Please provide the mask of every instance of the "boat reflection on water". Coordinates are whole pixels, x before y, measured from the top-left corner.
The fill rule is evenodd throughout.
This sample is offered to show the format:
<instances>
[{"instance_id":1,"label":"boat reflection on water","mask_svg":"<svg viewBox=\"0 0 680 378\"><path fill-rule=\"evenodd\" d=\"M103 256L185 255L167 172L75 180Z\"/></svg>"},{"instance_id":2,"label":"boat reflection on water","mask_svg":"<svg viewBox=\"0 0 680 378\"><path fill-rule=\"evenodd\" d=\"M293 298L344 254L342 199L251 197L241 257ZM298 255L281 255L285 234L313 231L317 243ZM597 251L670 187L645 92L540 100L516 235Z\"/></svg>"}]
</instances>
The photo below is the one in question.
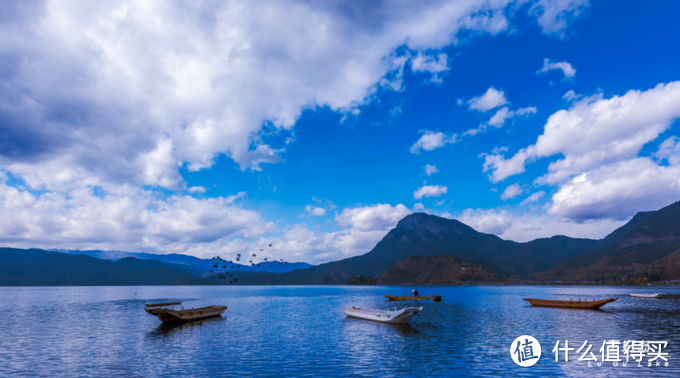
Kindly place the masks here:
<instances>
[{"instance_id":1,"label":"boat reflection on water","mask_svg":"<svg viewBox=\"0 0 680 378\"><path fill-rule=\"evenodd\" d=\"M539 310L562 311L566 313L572 312L576 309L572 308L567 308L553 307L545 306L547 307L539 306L526 306L525 309ZM610 310L612 309L592 308L579 308L578 312L589 313L593 313L610 314L614 312Z\"/></svg>"},{"instance_id":2,"label":"boat reflection on water","mask_svg":"<svg viewBox=\"0 0 680 378\"><path fill-rule=\"evenodd\" d=\"M397 330L403 334L411 335L414 334L420 334L420 331L419 331L408 324L386 324L389 326Z\"/></svg>"},{"instance_id":3,"label":"boat reflection on water","mask_svg":"<svg viewBox=\"0 0 680 378\"><path fill-rule=\"evenodd\" d=\"M159 335L168 335L175 332L180 332L189 330L193 329L207 325L212 325L224 321L224 319L220 314L220 316L208 318L203 320L194 321L182 323L162 323L150 334Z\"/></svg>"}]
</instances>

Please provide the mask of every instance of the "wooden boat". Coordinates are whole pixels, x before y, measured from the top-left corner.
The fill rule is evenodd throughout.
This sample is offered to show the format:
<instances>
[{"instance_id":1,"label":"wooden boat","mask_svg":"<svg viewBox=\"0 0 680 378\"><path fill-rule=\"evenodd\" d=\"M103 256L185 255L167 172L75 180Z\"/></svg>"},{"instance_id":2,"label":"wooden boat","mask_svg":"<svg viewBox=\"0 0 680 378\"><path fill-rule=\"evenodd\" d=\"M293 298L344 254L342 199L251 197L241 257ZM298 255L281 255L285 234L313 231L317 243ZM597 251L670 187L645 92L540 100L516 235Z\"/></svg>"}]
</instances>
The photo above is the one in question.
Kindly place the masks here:
<instances>
[{"instance_id":1,"label":"wooden boat","mask_svg":"<svg viewBox=\"0 0 680 378\"><path fill-rule=\"evenodd\" d=\"M416 297L412 296L410 297L404 296L400 296L384 295L390 302L393 301L410 301L425 300L429 300L427 299L437 302L441 302L441 296L433 296L435 295L427 296L422 296Z\"/></svg>"},{"instance_id":2,"label":"wooden boat","mask_svg":"<svg viewBox=\"0 0 680 378\"><path fill-rule=\"evenodd\" d=\"M665 294L663 293L656 293L654 294L630 294L631 297L642 298L651 298L656 299L660 298Z\"/></svg>"},{"instance_id":3,"label":"wooden boat","mask_svg":"<svg viewBox=\"0 0 680 378\"><path fill-rule=\"evenodd\" d=\"M163 310L162 307L165 307L177 305L181 305L182 302L165 302L163 303L146 304L145 307L145 311L150 314L154 316L156 316Z\"/></svg>"},{"instance_id":4,"label":"wooden boat","mask_svg":"<svg viewBox=\"0 0 680 378\"><path fill-rule=\"evenodd\" d=\"M362 308L354 306L342 307L346 314L350 317L390 324L402 324L406 323L416 314L422 311L424 307L407 307L401 310L389 311L370 309Z\"/></svg>"},{"instance_id":5,"label":"wooden boat","mask_svg":"<svg viewBox=\"0 0 680 378\"><path fill-rule=\"evenodd\" d=\"M553 307L563 308L586 309L598 309L604 305L608 303L616 301L619 298L610 298L602 300L596 301L575 301L571 300L567 301L555 300L549 300L526 298L522 299L528 302L534 306Z\"/></svg>"},{"instance_id":6,"label":"wooden boat","mask_svg":"<svg viewBox=\"0 0 680 378\"><path fill-rule=\"evenodd\" d=\"M219 316L228 308L225 306L210 306L193 309L183 309L177 310L169 307L181 304L183 302L167 302L163 303L147 304L145 307L145 311L150 314L156 316L164 323L179 323L205 319L213 317Z\"/></svg>"},{"instance_id":7,"label":"wooden boat","mask_svg":"<svg viewBox=\"0 0 680 378\"><path fill-rule=\"evenodd\" d=\"M175 310L166 308L160 309L160 310L157 316L163 323L178 323L199 320L220 316L227 308L226 306L209 306L200 308L183 310Z\"/></svg>"}]
</instances>

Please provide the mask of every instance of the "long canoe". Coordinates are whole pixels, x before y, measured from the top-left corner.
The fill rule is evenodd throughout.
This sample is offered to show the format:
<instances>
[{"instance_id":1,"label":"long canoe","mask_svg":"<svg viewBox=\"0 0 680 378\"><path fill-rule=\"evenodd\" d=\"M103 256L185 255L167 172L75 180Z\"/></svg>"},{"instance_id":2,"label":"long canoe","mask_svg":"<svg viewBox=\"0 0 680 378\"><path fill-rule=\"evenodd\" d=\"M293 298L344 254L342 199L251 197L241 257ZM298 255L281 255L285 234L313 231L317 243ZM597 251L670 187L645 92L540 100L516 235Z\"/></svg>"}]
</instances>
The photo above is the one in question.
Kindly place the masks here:
<instances>
[{"instance_id":1,"label":"long canoe","mask_svg":"<svg viewBox=\"0 0 680 378\"><path fill-rule=\"evenodd\" d=\"M146 304L145 307L145 311L149 314L154 316L158 316L159 313L163 312L164 308L170 306L181 305L182 302L163 302L165 303L160 303Z\"/></svg>"},{"instance_id":2,"label":"long canoe","mask_svg":"<svg viewBox=\"0 0 680 378\"><path fill-rule=\"evenodd\" d=\"M630 294L631 297L642 298L649 298L656 299L660 298L665 294L663 293L657 293L655 294Z\"/></svg>"},{"instance_id":3,"label":"long canoe","mask_svg":"<svg viewBox=\"0 0 680 378\"><path fill-rule=\"evenodd\" d=\"M564 308L587 309L598 309L604 305L608 303L616 301L619 298L610 298L602 300L596 301L575 301L571 300L567 301L553 300L536 299L530 298L522 299L528 302L534 306L553 307Z\"/></svg>"},{"instance_id":4,"label":"long canoe","mask_svg":"<svg viewBox=\"0 0 680 378\"><path fill-rule=\"evenodd\" d=\"M166 302L158 303L146 304L145 306L146 308L161 307L171 306L175 305L179 305L183 302L178 302Z\"/></svg>"},{"instance_id":5,"label":"long canoe","mask_svg":"<svg viewBox=\"0 0 680 378\"><path fill-rule=\"evenodd\" d=\"M436 302L441 302L441 296L433 296L435 295L430 296L414 297L399 296L383 295L390 301L407 301L428 300L432 300Z\"/></svg>"},{"instance_id":6,"label":"long canoe","mask_svg":"<svg viewBox=\"0 0 680 378\"><path fill-rule=\"evenodd\" d=\"M184 310L174 310L166 308L158 309L157 314L158 318L164 323L178 323L199 320L220 316L227 308L226 306L216 306L215 305L206 307Z\"/></svg>"}]
</instances>

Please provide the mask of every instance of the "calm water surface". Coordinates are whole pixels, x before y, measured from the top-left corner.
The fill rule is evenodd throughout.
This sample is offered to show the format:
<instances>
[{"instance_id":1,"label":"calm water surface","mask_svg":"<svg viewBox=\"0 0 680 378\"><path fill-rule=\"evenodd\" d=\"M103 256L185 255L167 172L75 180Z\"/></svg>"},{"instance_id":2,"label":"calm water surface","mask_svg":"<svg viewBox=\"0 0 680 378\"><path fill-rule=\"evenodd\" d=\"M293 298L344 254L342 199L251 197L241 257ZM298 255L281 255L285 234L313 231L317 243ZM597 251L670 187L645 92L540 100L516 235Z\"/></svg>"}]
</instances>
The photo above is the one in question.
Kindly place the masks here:
<instances>
[{"instance_id":1,"label":"calm water surface","mask_svg":"<svg viewBox=\"0 0 680 378\"><path fill-rule=\"evenodd\" d=\"M481 286L449 287L435 286L417 287L422 295L443 295L442 303L422 302L425 309L405 326L394 326L346 318L340 307L347 305L386 309L396 307L384 299L383 294L408 295L413 287L362 286L233 287L165 286L161 287L98 287L0 288L0 376L131 376L135 377L162 376L363 376L396 377L517 375L522 376L573 376L577 377L626 376L678 377L680 349L680 299L635 299L626 295L632 292L663 292L680 295L678 288ZM586 340L593 345L591 351L601 360L600 350L603 340L668 340L669 366L649 367L630 363L625 367L607 363L592 367L576 360L581 355L571 352L569 362L556 362L552 350L556 341L570 340L570 347L578 347ZM163 326L157 318L144 313L144 303L182 300L186 308L216 304L229 306L223 317L177 326ZM524 297L563 299L621 298L600 311L535 308L522 301ZM534 367L522 368L512 363L509 346L515 338L525 334L535 336L543 347L542 358Z\"/></svg>"}]
</instances>

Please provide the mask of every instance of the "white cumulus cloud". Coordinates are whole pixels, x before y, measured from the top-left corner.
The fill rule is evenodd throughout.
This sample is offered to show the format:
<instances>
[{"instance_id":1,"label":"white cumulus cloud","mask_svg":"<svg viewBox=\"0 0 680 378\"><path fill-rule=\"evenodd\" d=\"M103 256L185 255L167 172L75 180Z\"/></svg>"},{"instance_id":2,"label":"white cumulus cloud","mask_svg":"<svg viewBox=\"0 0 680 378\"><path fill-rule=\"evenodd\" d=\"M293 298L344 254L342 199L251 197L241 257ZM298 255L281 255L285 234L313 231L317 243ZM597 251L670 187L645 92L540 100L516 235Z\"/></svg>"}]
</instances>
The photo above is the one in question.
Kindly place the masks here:
<instances>
[{"instance_id":1,"label":"white cumulus cloud","mask_svg":"<svg viewBox=\"0 0 680 378\"><path fill-rule=\"evenodd\" d=\"M200 186L194 186L189 188L186 190L190 193L205 193L206 191L206 189L204 187Z\"/></svg>"},{"instance_id":2,"label":"white cumulus cloud","mask_svg":"<svg viewBox=\"0 0 680 378\"><path fill-rule=\"evenodd\" d=\"M540 191L532 194L520 203L521 207L529 204L534 203L541 199L545 194L545 192L544 191Z\"/></svg>"},{"instance_id":3,"label":"white cumulus cloud","mask_svg":"<svg viewBox=\"0 0 680 378\"><path fill-rule=\"evenodd\" d=\"M670 165L676 165L680 164L680 139L676 136L671 136L659 145L659 149L654 155L657 159L662 160L667 160Z\"/></svg>"},{"instance_id":4,"label":"white cumulus cloud","mask_svg":"<svg viewBox=\"0 0 680 378\"><path fill-rule=\"evenodd\" d=\"M660 143L658 151L652 155L659 161L638 155L644 145L655 140L670 127L674 120L680 116L680 82L671 82L643 91L632 90L623 95L605 99L600 94L575 102L568 110L561 110L550 116L542 134L535 144L522 149L506 161L501 148L485 156L484 170L491 171L490 179L493 183L524 171L526 163L544 157L556 155L562 156L548 166L548 173L534 181L540 184L556 185L560 188L553 196L548 212L559 217L581 221L604 218L624 219L639 211L657 209L680 199L678 184L679 176L676 137L671 137ZM668 166L662 165L662 161L668 161Z\"/></svg>"},{"instance_id":5,"label":"white cumulus cloud","mask_svg":"<svg viewBox=\"0 0 680 378\"><path fill-rule=\"evenodd\" d=\"M562 98L568 101L572 101L581 97L583 96L576 94L574 90L570 90L564 94Z\"/></svg>"},{"instance_id":6,"label":"white cumulus cloud","mask_svg":"<svg viewBox=\"0 0 680 378\"><path fill-rule=\"evenodd\" d=\"M572 20L580 16L586 9L590 7L590 0L539 0L531 6L530 12L535 15L540 26L545 34L555 34L561 37L565 37L565 29Z\"/></svg>"},{"instance_id":7,"label":"white cumulus cloud","mask_svg":"<svg viewBox=\"0 0 680 378\"><path fill-rule=\"evenodd\" d=\"M395 226L399 220L410 214L410 210L401 204L394 206L387 204L378 204L363 207L347 208L335 217L336 222L343 227L351 227L363 231L391 228Z\"/></svg>"},{"instance_id":8,"label":"white cumulus cloud","mask_svg":"<svg viewBox=\"0 0 680 378\"><path fill-rule=\"evenodd\" d=\"M323 232L309 229L306 224L302 223L287 228L281 237L274 237L262 238L258 241L260 245L273 244L273 247L265 250L272 258L279 258L285 255L285 260L296 262L300 261L315 264L331 261L335 261L369 252L389 231L389 229L362 230L355 228L351 228L334 232ZM234 252L248 250L248 245L240 243L233 248Z\"/></svg>"},{"instance_id":9,"label":"white cumulus cloud","mask_svg":"<svg viewBox=\"0 0 680 378\"><path fill-rule=\"evenodd\" d=\"M485 172L492 171L489 177L490 181L494 183L501 181L510 176L524 172L524 165L526 160L530 158L525 149L522 149L511 158L506 160L502 153L508 150L506 148L494 148L491 154L484 154L485 160L483 166L483 171Z\"/></svg>"},{"instance_id":10,"label":"white cumulus cloud","mask_svg":"<svg viewBox=\"0 0 680 378\"><path fill-rule=\"evenodd\" d=\"M421 131L423 134L417 142L409 149L412 154L418 154L422 148L422 150L431 151L438 148L442 147L448 143L455 143L457 138L456 134L449 136L441 132L435 132L425 130Z\"/></svg>"},{"instance_id":11,"label":"white cumulus cloud","mask_svg":"<svg viewBox=\"0 0 680 378\"><path fill-rule=\"evenodd\" d=\"M549 59L545 57L543 66L535 73L545 73L552 70L561 70L566 78L574 78L576 71L569 62L557 62L551 63Z\"/></svg>"},{"instance_id":12,"label":"white cumulus cloud","mask_svg":"<svg viewBox=\"0 0 680 378\"><path fill-rule=\"evenodd\" d=\"M326 209L322 207L318 207L310 205L305 206L305 211L308 213L298 216L301 217L324 216L326 213Z\"/></svg>"},{"instance_id":13,"label":"white cumulus cloud","mask_svg":"<svg viewBox=\"0 0 680 378\"><path fill-rule=\"evenodd\" d=\"M543 238L561 235L578 238L600 239L626 223L625 221L604 219L577 222L563 219L540 212L529 212L522 214L513 214L504 209L466 209L454 218L470 226L480 232L495 234L507 240L512 240L518 242L526 242L539 238Z\"/></svg>"},{"instance_id":14,"label":"white cumulus cloud","mask_svg":"<svg viewBox=\"0 0 680 378\"><path fill-rule=\"evenodd\" d=\"M230 237L239 235L245 238L252 238L275 230L273 223L265 221L257 212L240 208L233 205L234 196L203 199L177 195L164 199L151 192L128 186L119 187L116 191L97 196L91 188L74 190L65 195L57 193L45 193L40 196L0 183L0 213L12 215L0 217L0 242L7 246L76 249L119 249L135 251L187 253L192 250L196 244L215 245Z\"/></svg>"},{"instance_id":15,"label":"white cumulus cloud","mask_svg":"<svg viewBox=\"0 0 680 378\"><path fill-rule=\"evenodd\" d=\"M605 99L600 95L589 97L574 103L571 108L559 111L551 115L536 143L520 150L510 159L506 160L499 149L485 157L484 170L491 171L490 178L492 182L497 182L515 174L522 173L526 162L539 158L560 154L565 157L550 164L549 173L538 181L545 183L555 184L597 167L636 157L643 145L655 139L663 132L668 129L675 118L680 117L680 82L672 82L667 84L660 84L646 91L631 90L624 95Z\"/></svg>"},{"instance_id":16,"label":"white cumulus cloud","mask_svg":"<svg viewBox=\"0 0 680 378\"><path fill-rule=\"evenodd\" d=\"M487 131L489 126L496 128L500 128L504 126L506 120L525 115L531 114L535 114L537 111L536 107L531 107L521 108L514 111L509 109L508 107L503 107L496 112L487 122L482 124L477 128L466 131L463 135L475 135L479 133Z\"/></svg>"},{"instance_id":17,"label":"white cumulus cloud","mask_svg":"<svg viewBox=\"0 0 680 378\"><path fill-rule=\"evenodd\" d=\"M435 56L425 55L420 52L411 60L411 67L414 72L428 72L432 74L430 80L433 82L441 82L441 79L438 74L449 70L448 59L447 55L442 53Z\"/></svg>"},{"instance_id":18,"label":"white cumulus cloud","mask_svg":"<svg viewBox=\"0 0 680 378\"><path fill-rule=\"evenodd\" d=\"M439 172L437 168L433 165L427 164L424 168L426 173L428 177L429 176L435 173L437 173Z\"/></svg>"},{"instance_id":19,"label":"white cumulus cloud","mask_svg":"<svg viewBox=\"0 0 680 378\"><path fill-rule=\"evenodd\" d=\"M601 218L626 219L639 211L647 211L656 210L680 200L680 166L661 166L647 158L637 158L597 168L581 174L560 187L559 191L552 197L553 202L548 210L549 214L571 219L582 220Z\"/></svg>"},{"instance_id":20,"label":"white cumulus cloud","mask_svg":"<svg viewBox=\"0 0 680 378\"><path fill-rule=\"evenodd\" d=\"M506 200L512 198L513 198L523 193L525 191L519 186L518 182L514 184L510 185L504 190L500 197L502 200Z\"/></svg>"},{"instance_id":21,"label":"white cumulus cloud","mask_svg":"<svg viewBox=\"0 0 680 378\"><path fill-rule=\"evenodd\" d=\"M413 193L414 199L418 200L424 197L437 197L447 193L447 187L438 185L426 185L419 188Z\"/></svg>"},{"instance_id":22,"label":"white cumulus cloud","mask_svg":"<svg viewBox=\"0 0 680 378\"><path fill-rule=\"evenodd\" d=\"M470 110L475 110L484 112L506 104L507 102L503 91L497 91L494 87L490 87L483 95L473 98L467 101Z\"/></svg>"}]
</instances>

